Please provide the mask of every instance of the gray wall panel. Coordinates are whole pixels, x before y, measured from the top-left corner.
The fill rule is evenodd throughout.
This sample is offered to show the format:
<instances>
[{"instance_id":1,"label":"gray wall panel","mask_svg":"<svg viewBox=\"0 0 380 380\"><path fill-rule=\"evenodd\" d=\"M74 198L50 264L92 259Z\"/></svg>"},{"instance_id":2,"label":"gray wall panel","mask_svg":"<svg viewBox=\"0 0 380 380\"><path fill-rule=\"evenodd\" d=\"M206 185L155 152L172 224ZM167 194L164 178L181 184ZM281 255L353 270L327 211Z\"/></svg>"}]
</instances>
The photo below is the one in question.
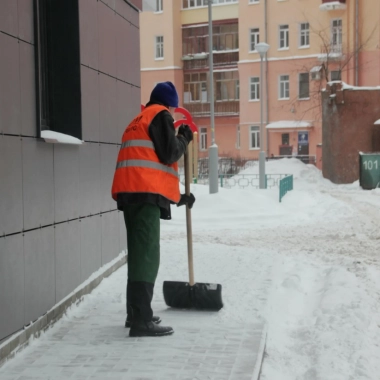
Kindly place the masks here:
<instances>
[{"instance_id":1,"label":"gray wall panel","mask_svg":"<svg viewBox=\"0 0 380 380\"><path fill-rule=\"evenodd\" d=\"M20 97L20 81L19 58L19 45L18 40L0 32L0 52L6 52L6 54L1 54L0 65L0 133L21 134L21 120ZM3 14L3 8L0 13Z\"/></svg>"},{"instance_id":2,"label":"gray wall panel","mask_svg":"<svg viewBox=\"0 0 380 380\"><path fill-rule=\"evenodd\" d=\"M118 212L119 222L119 251L121 252L125 250L127 250L127 240L126 229L125 225L124 216L123 212Z\"/></svg>"},{"instance_id":3,"label":"gray wall panel","mask_svg":"<svg viewBox=\"0 0 380 380\"><path fill-rule=\"evenodd\" d=\"M90 275L96 271L102 266L101 257L101 219L100 215L96 215L88 218L81 219L80 225L81 233L81 282L84 282Z\"/></svg>"},{"instance_id":4,"label":"gray wall panel","mask_svg":"<svg viewBox=\"0 0 380 380\"><path fill-rule=\"evenodd\" d=\"M34 25L33 20L34 16L33 9L33 1L29 0L28 1L22 0L17 0L18 20L18 32L20 39L24 40L31 43L34 43ZM10 1L15 2L14 0Z\"/></svg>"},{"instance_id":5,"label":"gray wall panel","mask_svg":"<svg viewBox=\"0 0 380 380\"><path fill-rule=\"evenodd\" d=\"M113 11L102 2L98 2L98 19L99 41L99 71L103 72L112 76L116 77L116 19L115 21L116 16Z\"/></svg>"},{"instance_id":6,"label":"gray wall panel","mask_svg":"<svg viewBox=\"0 0 380 380\"><path fill-rule=\"evenodd\" d=\"M54 223L54 200L53 145L38 141L34 139L23 138L22 142L23 180L22 186L23 192L23 198L24 230L46 226Z\"/></svg>"},{"instance_id":7,"label":"gray wall panel","mask_svg":"<svg viewBox=\"0 0 380 380\"><path fill-rule=\"evenodd\" d=\"M138 112L140 112L141 106L141 92L140 88L132 86L131 89L131 95L129 105L130 110L133 114L134 111L137 115ZM149 100L148 98L147 101Z\"/></svg>"},{"instance_id":8,"label":"gray wall panel","mask_svg":"<svg viewBox=\"0 0 380 380\"><path fill-rule=\"evenodd\" d=\"M22 160L21 139L17 137L6 136L0 135L0 235L20 232L23 228L23 213L22 208L23 204L22 197Z\"/></svg>"},{"instance_id":9,"label":"gray wall panel","mask_svg":"<svg viewBox=\"0 0 380 380\"><path fill-rule=\"evenodd\" d=\"M132 52L129 56L128 66L129 72L129 82L138 87L141 87L140 59L139 31L140 30L135 27L130 25L129 32L129 40L130 38L129 50Z\"/></svg>"},{"instance_id":10,"label":"gray wall panel","mask_svg":"<svg viewBox=\"0 0 380 380\"><path fill-rule=\"evenodd\" d=\"M80 244L80 223L78 219L67 223L58 224L55 228L55 241L56 263L55 269L56 271L56 303L61 300L74 290L81 282Z\"/></svg>"},{"instance_id":11,"label":"gray wall panel","mask_svg":"<svg viewBox=\"0 0 380 380\"><path fill-rule=\"evenodd\" d=\"M118 115L117 114L117 88L116 86L117 80L103 74L99 74L99 87L100 91L99 95L100 103L99 107L100 115L99 119L100 129L100 142L111 142L116 143L120 142L120 137L118 133L117 124Z\"/></svg>"},{"instance_id":12,"label":"gray wall panel","mask_svg":"<svg viewBox=\"0 0 380 380\"><path fill-rule=\"evenodd\" d=\"M79 0L80 32L81 64L88 66L92 68L98 69L99 65L98 60L98 36L98 18L97 14L98 10L98 2L91 0Z\"/></svg>"},{"instance_id":13,"label":"gray wall panel","mask_svg":"<svg viewBox=\"0 0 380 380\"><path fill-rule=\"evenodd\" d=\"M101 191L100 172L100 145L97 143L88 143L80 147L79 152L79 205L78 203L79 211L79 216L83 217L100 212Z\"/></svg>"},{"instance_id":14,"label":"gray wall panel","mask_svg":"<svg viewBox=\"0 0 380 380\"><path fill-rule=\"evenodd\" d=\"M115 8L116 4L114 3L121 1L119 0L100 0L113 10L115 10Z\"/></svg>"},{"instance_id":15,"label":"gray wall panel","mask_svg":"<svg viewBox=\"0 0 380 380\"><path fill-rule=\"evenodd\" d=\"M54 144L54 188L55 210L55 222L59 222L79 217L78 207L79 195L79 150L81 146L70 145L66 144Z\"/></svg>"},{"instance_id":16,"label":"gray wall panel","mask_svg":"<svg viewBox=\"0 0 380 380\"><path fill-rule=\"evenodd\" d=\"M136 26L139 25L139 12L138 12L124 1L117 1L116 4L116 11L120 14L127 20Z\"/></svg>"},{"instance_id":17,"label":"gray wall panel","mask_svg":"<svg viewBox=\"0 0 380 380\"><path fill-rule=\"evenodd\" d=\"M116 209L116 202L112 198L111 193L112 183L116 165L117 157L119 150L119 145L107 145L105 144L100 146L101 150L101 202L100 207L102 212L108 211Z\"/></svg>"},{"instance_id":18,"label":"gray wall panel","mask_svg":"<svg viewBox=\"0 0 380 380\"><path fill-rule=\"evenodd\" d=\"M0 306L0 338L7 336L23 327L24 323L24 265L23 238L21 234L17 235L4 238L0 238Z\"/></svg>"},{"instance_id":19,"label":"gray wall panel","mask_svg":"<svg viewBox=\"0 0 380 380\"><path fill-rule=\"evenodd\" d=\"M25 233L24 238L25 274L25 318L24 323L27 324L45 313L55 305L55 263L54 240L54 227L48 227L31 231Z\"/></svg>"},{"instance_id":20,"label":"gray wall panel","mask_svg":"<svg viewBox=\"0 0 380 380\"><path fill-rule=\"evenodd\" d=\"M20 58L20 80L21 102L21 130L23 135L30 136L37 136L36 119L36 99L35 95L36 91L35 86L35 63L34 46L21 41L19 44Z\"/></svg>"},{"instance_id":21,"label":"gray wall panel","mask_svg":"<svg viewBox=\"0 0 380 380\"><path fill-rule=\"evenodd\" d=\"M115 20L117 33L116 34L116 44L117 58L116 60L117 78L124 81L128 81L129 77L128 73L130 72L130 68L128 66L129 55L133 52L129 48L130 44L126 44L125 41L129 36L129 31L131 27L129 23L126 20L119 16L116 16Z\"/></svg>"},{"instance_id":22,"label":"gray wall panel","mask_svg":"<svg viewBox=\"0 0 380 380\"><path fill-rule=\"evenodd\" d=\"M0 24L0 30L11 35L16 36L18 35L18 28L17 5L17 1L13 0L1 0Z\"/></svg>"},{"instance_id":23,"label":"gray wall panel","mask_svg":"<svg viewBox=\"0 0 380 380\"><path fill-rule=\"evenodd\" d=\"M102 214L101 221L102 235L102 265L106 264L112 260L117 257L120 252L119 243L119 220L118 211Z\"/></svg>"},{"instance_id":24,"label":"gray wall panel","mask_svg":"<svg viewBox=\"0 0 380 380\"><path fill-rule=\"evenodd\" d=\"M139 110L132 110L130 105L131 99L131 88L132 86L123 82L117 81L117 91L118 113L118 125L119 143L121 142L122 136L126 128L132 120L137 114Z\"/></svg>"},{"instance_id":25,"label":"gray wall panel","mask_svg":"<svg viewBox=\"0 0 380 380\"><path fill-rule=\"evenodd\" d=\"M100 141L99 110L99 73L96 71L83 66L81 68L81 76L82 122L82 138L86 141Z\"/></svg>"}]
</instances>

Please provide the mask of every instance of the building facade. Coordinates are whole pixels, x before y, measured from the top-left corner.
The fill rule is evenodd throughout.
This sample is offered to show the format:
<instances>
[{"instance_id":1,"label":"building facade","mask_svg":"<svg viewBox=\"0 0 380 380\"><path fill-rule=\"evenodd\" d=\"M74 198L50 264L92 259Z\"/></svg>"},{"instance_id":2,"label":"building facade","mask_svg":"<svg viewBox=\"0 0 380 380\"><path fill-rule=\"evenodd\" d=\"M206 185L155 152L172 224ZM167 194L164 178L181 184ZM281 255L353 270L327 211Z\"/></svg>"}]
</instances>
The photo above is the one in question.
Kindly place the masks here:
<instances>
[{"instance_id":1,"label":"building facade","mask_svg":"<svg viewBox=\"0 0 380 380\"><path fill-rule=\"evenodd\" d=\"M44 314L67 296L94 272L117 257L126 247L126 236L123 218L111 196L112 180L121 137L125 127L140 108L139 6L141 1L107 0L2 0L0 4L0 279L0 342Z\"/></svg>"},{"instance_id":2,"label":"building facade","mask_svg":"<svg viewBox=\"0 0 380 380\"><path fill-rule=\"evenodd\" d=\"M355 86L375 86L380 84L380 27L380 4L378 0L214 0L212 8L213 30L213 69L215 124L215 139L219 149L219 155L243 159L256 159L261 149L265 150L268 157L293 155L308 157L321 168L322 162L320 158L316 159L322 143L322 116L321 91L329 81L340 80ZM142 103L146 103L152 88L159 81L172 80L179 91L182 105L191 112L199 130L200 157L206 157L211 135L210 120L208 21L208 0L146 0L140 17L141 31L141 59ZM261 72L261 58L255 47L258 42L266 42L270 47L263 61L263 72ZM261 120L264 125L264 136L260 134Z\"/></svg>"}]
</instances>

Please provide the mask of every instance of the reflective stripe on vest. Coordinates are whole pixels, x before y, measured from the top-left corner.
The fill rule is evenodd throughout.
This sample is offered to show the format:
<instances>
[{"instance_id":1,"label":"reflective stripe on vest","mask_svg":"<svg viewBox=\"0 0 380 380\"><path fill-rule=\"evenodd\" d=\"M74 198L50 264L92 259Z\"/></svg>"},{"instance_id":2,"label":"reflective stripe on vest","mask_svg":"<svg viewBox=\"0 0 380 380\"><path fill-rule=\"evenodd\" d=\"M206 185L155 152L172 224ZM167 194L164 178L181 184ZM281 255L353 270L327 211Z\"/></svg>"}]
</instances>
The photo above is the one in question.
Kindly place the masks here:
<instances>
[{"instance_id":1,"label":"reflective stripe on vest","mask_svg":"<svg viewBox=\"0 0 380 380\"><path fill-rule=\"evenodd\" d=\"M179 178L178 172L172 168L162 164L151 161L145 160L140 160L130 159L132 160L127 160L121 161L117 163L116 169L127 167L142 167L154 169L163 171L176 177Z\"/></svg>"},{"instance_id":2,"label":"reflective stripe on vest","mask_svg":"<svg viewBox=\"0 0 380 380\"><path fill-rule=\"evenodd\" d=\"M130 140L122 143L121 148L121 149L129 147L145 147L154 149L154 145L152 141L146 140Z\"/></svg>"}]
</instances>

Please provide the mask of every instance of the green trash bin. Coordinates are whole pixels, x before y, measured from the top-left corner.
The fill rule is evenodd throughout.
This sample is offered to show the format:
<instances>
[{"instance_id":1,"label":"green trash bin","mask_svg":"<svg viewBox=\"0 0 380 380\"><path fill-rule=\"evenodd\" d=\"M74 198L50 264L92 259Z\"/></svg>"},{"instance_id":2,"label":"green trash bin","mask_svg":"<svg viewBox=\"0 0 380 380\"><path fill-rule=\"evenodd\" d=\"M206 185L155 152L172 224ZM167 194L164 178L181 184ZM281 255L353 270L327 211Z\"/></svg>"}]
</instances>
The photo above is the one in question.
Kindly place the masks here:
<instances>
[{"instance_id":1,"label":"green trash bin","mask_svg":"<svg viewBox=\"0 0 380 380\"><path fill-rule=\"evenodd\" d=\"M359 180L360 186L364 189L375 189L376 187L380 187L380 153L359 153L359 166L360 164L359 173Z\"/></svg>"}]
</instances>

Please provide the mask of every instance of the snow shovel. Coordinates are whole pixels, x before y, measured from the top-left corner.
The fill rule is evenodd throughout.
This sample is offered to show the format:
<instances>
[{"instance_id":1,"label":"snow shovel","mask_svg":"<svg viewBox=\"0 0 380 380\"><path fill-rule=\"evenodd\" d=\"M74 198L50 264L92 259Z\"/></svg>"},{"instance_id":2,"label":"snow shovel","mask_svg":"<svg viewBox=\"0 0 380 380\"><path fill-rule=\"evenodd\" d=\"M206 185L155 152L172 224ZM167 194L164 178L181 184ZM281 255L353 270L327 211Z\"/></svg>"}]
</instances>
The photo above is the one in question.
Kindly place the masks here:
<instances>
[{"instance_id":1,"label":"snow shovel","mask_svg":"<svg viewBox=\"0 0 380 380\"><path fill-rule=\"evenodd\" d=\"M186 203L187 248L188 252L189 282L169 281L164 281L163 286L163 293L166 304L170 307L184 309L189 309L193 308L203 310L218 311L223 307L222 296L221 292L222 288L220 284L204 283L195 283L194 279L193 260L192 230L191 217L191 211ZM184 156L185 172L185 191L187 195L190 195L190 162L187 151Z\"/></svg>"}]
</instances>

